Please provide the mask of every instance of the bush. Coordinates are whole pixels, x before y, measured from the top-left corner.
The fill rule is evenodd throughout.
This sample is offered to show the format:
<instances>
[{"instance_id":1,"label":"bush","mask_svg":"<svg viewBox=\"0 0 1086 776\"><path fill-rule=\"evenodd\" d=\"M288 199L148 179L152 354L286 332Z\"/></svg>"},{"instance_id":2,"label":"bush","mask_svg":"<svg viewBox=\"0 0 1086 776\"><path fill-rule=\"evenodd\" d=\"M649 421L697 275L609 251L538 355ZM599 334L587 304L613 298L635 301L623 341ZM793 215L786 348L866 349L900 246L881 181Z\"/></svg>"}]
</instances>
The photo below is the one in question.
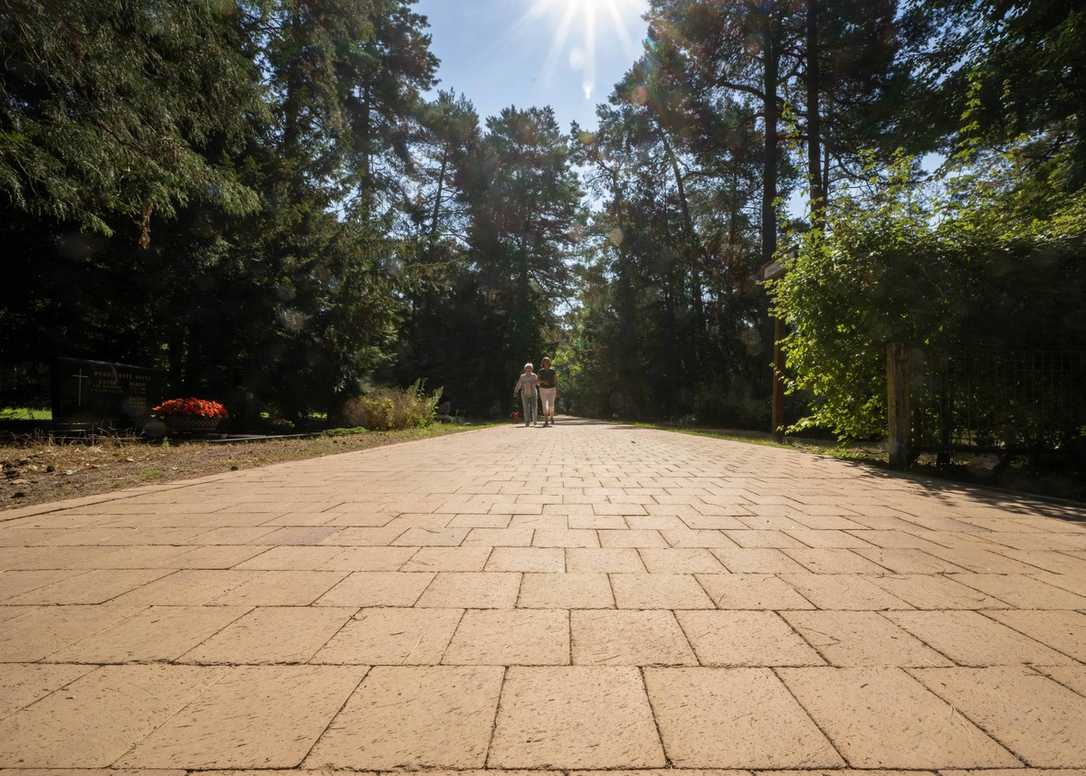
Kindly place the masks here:
<instances>
[{"instance_id":1,"label":"bush","mask_svg":"<svg viewBox=\"0 0 1086 776\"><path fill-rule=\"evenodd\" d=\"M770 425L770 403L765 397L755 397L749 387L740 385L725 387L717 383L697 387L693 400L693 409L694 425L700 424L726 428L749 429L762 429Z\"/></svg>"},{"instance_id":2,"label":"bush","mask_svg":"<svg viewBox=\"0 0 1086 776\"><path fill-rule=\"evenodd\" d=\"M927 192L911 183L902 169L869 200L838 199L828 208L828 232L806 232L783 278L771 284L776 313L788 323L790 332L783 344L793 391L806 391L812 398L811 413L791 429L822 427L843 439L879 437L886 429L885 357L887 343L903 343L922 349L937 361L961 353L1086 349L1086 260L1086 188L1073 195L1065 193L1057 164L1050 178L1028 173L1012 159L944 181L944 189ZM972 401L978 418L1006 416L1007 395L1001 386L992 384ZM1038 383L1031 395L1041 396L1046 387Z\"/></svg>"},{"instance_id":3,"label":"bush","mask_svg":"<svg viewBox=\"0 0 1086 776\"><path fill-rule=\"evenodd\" d=\"M433 422L443 391L440 387L427 395L421 380L406 388L379 387L362 396L348 400L343 409L343 417L348 426L361 426L371 430L393 430L428 426Z\"/></svg>"}]
</instances>

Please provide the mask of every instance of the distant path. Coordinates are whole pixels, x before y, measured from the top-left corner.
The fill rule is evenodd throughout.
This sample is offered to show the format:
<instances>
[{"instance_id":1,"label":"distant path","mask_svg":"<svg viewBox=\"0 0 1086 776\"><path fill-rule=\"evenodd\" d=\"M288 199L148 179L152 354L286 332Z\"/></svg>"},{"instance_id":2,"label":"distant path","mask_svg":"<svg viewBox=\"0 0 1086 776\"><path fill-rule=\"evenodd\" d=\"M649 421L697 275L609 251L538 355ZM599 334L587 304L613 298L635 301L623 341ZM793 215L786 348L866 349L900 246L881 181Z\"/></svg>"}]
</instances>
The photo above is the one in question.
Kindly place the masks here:
<instances>
[{"instance_id":1,"label":"distant path","mask_svg":"<svg viewBox=\"0 0 1086 776\"><path fill-rule=\"evenodd\" d=\"M1086 511L944 484L930 485L845 462L775 448L603 423L568 421L552 429L506 427L244 471L12 513L0 525L0 768L465 770L470 769L881 769L1086 768Z\"/></svg>"}]
</instances>

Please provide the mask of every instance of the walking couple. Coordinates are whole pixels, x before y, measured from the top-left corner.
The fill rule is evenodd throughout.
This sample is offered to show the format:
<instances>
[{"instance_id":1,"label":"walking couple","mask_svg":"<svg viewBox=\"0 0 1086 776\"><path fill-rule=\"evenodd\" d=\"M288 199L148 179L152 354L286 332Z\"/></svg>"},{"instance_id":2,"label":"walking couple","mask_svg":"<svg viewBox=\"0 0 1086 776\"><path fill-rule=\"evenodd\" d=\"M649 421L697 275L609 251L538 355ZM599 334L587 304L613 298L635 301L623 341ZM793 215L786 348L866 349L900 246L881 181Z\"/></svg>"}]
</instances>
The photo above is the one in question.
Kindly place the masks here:
<instances>
[{"instance_id":1,"label":"walking couple","mask_svg":"<svg viewBox=\"0 0 1086 776\"><path fill-rule=\"evenodd\" d=\"M514 396L519 394L521 399L525 426L536 425L538 402L542 400L543 420L543 428L554 424L555 403L557 396L557 372L552 368L550 357L543 357L539 372L535 374L532 362L524 364L523 371L513 389Z\"/></svg>"}]
</instances>

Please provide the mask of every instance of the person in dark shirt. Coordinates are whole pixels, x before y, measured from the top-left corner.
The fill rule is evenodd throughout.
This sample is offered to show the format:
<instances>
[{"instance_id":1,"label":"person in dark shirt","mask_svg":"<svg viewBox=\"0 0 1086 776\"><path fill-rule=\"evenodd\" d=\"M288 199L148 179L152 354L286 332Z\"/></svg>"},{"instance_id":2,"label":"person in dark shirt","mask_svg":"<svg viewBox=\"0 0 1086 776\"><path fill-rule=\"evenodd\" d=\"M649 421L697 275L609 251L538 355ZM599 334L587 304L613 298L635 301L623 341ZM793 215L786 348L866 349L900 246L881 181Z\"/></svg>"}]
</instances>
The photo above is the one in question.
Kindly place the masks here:
<instances>
[{"instance_id":1,"label":"person in dark shirt","mask_svg":"<svg viewBox=\"0 0 1086 776\"><path fill-rule=\"evenodd\" d=\"M541 367L538 372L538 390L543 409L543 427L554 424L555 405L558 391L557 386L557 373L552 367L550 358L545 356L541 362Z\"/></svg>"}]
</instances>

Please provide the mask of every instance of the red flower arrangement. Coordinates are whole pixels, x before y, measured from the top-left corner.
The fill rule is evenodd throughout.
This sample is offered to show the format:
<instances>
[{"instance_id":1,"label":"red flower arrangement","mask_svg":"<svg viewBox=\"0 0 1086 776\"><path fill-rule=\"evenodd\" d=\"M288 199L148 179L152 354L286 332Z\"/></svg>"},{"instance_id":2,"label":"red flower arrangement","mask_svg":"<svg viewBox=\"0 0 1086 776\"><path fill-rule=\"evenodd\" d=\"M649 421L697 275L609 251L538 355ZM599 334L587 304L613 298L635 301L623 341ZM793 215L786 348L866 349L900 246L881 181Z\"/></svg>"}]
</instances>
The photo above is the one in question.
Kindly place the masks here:
<instances>
[{"instance_id":1,"label":"red flower arrangement","mask_svg":"<svg viewBox=\"0 0 1086 776\"><path fill-rule=\"evenodd\" d=\"M174 416L212 418L224 418L229 416L224 405L216 401L193 398L179 398L167 400L152 408L152 412L157 415L169 417Z\"/></svg>"}]
</instances>

